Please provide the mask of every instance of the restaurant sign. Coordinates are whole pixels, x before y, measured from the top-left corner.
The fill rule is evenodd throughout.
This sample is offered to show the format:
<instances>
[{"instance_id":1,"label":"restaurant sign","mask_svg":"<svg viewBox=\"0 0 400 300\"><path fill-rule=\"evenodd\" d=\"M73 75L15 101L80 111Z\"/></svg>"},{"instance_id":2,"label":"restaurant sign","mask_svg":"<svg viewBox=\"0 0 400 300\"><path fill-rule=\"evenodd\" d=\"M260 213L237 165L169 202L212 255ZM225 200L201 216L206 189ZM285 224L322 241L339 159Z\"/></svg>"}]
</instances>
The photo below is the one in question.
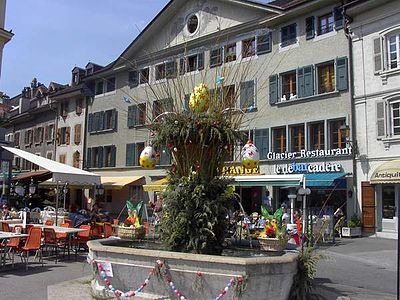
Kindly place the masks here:
<instances>
[{"instance_id":1,"label":"restaurant sign","mask_svg":"<svg viewBox=\"0 0 400 300\"><path fill-rule=\"evenodd\" d=\"M315 163L296 163L294 162L290 164L278 165L274 165L274 170L276 174L283 174L306 173L314 173L337 172L341 172L342 168L342 166L341 165L337 163L333 163L325 162L319 164Z\"/></svg>"},{"instance_id":2,"label":"restaurant sign","mask_svg":"<svg viewBox=\"0 0 400 300\"><path fill-rule=\"evenodd\" d=\"M323 150L307 150L303 149L298 152L282 152L284 153L268 152L267 155L267 160L279 160L298 159L321 158L341 156L350 156L353 152L352 147L345 147L347 148L342 148Z\"/></svg>"},{"instance_id":3,"label":"restaurant sign","mask_svg":"<svg viewBox=\"0 0 400 300\"><path fill-rule=\"evenodd\" d=\"M260 174L260 170L258 165L256 168L251 169L247 169L245 168L241 165L225 165L227 166L223 166L222 173L223 176L231 176L250 175L258 175Z\"/></svg>"}]
</instances>

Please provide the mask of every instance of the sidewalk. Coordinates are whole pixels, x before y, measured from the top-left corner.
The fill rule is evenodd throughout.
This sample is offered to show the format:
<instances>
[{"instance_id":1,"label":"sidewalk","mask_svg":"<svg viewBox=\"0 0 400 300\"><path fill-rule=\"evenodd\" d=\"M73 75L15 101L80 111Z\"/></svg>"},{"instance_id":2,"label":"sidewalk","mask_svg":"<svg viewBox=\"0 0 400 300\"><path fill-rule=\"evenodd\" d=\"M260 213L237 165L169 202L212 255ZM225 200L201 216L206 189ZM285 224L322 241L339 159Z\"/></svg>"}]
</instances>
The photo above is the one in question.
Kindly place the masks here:
<instances>
[{"instance_id":1,"label":"sidewalk","mask_svg":"<svg viewBox=\"0 0 400 300\"><path fill-rule=\"evenodd\" d=\"M335 244L327 244L319 247L318 251L329 258L319 262L316 280L317 293L323 296L327 299L386 299L396 299L397 254L397 240L384 239L373 237L361 237L363 238L345 239L337 240Z\"/></svg>"}]
</instances>

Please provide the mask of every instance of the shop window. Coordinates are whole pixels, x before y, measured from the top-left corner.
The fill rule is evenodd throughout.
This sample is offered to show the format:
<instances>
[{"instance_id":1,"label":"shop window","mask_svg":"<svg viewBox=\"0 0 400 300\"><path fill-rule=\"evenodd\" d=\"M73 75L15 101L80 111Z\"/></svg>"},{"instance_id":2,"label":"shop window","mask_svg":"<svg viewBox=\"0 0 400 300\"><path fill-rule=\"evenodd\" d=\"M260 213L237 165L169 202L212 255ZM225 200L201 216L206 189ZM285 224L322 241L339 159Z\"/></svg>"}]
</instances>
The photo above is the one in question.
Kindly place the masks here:
<instances>
[{"instance_id":1,"label":"shop window","mask_svg":"<svg viewBox=\"0 0 400 300\"><path fill-rule=\"evenodd\" d=\"M242 58L250 57L255 55L256 47L255 37L248 39L242 41Z\"/></svg>"},{"instance_id":2,"label":"shop window","mask_svg":"<svg viewBox=\"0 0 400 300\"><path fill-rule=\"evenodd\" d=\"M330 145L330 149L345 148L346 146L346 137L344 132L340 130L341 126L345 125L345 120L335 120L333 121L329 121L329 131Z\"/></svg>"},{"instance_id":3,"label":"shop window","mask_svg":"<svg viewBox=\"0 0 400 300\"><path fill-rule=\"evenodd\" d=\"M160 64L155 66L155 76L156 80L158 80L165 79L166 77L166 68L164 63Z\"/></svg>"},{"instance_id":4,"label":"shop window","mask_svg":"<svg viewBox=\"0 0 400 300\"><path fill-rule=\"evenodd\" d=\"M140 75L139 78L139 83L141 84L145 84L149 82L149 68L143 68L142 70L141 68L139 75Z\"/></svg>"},{"instance_id":5,"label":"shop window","mask_svg":"<svg viewBox=\"0 0 400 300\"><path fill-rule=\"evenodd\" d=\"M282 153L286 151L286 128L284 127L280 127L282 128L275 128L272 130L273 138L273 151L278 153Z\"/></svg>"},{"instance_id":6,"label":"shop window","mask_svg":"<svg viewBox=\"0 0 400 300\"><path fill-rule=\"evenodd\" d=\"M297 126L292 126L289 128L290 136L290 151L293 152L299 152L304 149L305 149L305 134L304 125L299 125Z\"/></svg>"},{"instance_id":7,"label":"shop window","mask_svg":"<svg viewBox=\"0 0 400 300\"><path fill-rule=\"evenodd\" d=\"M231 43L233 44L229 44L224 47L224 62L226 63L237 60L236 59L236 43Z\"/></svg>"},{"instance_id":8,"label":"shop window","mask_svg":"<svg viewBox=\"0 0 400 300\"><path fill-rule=\"evenodd\" d=\"M297 42L297 27L296 23L289 25L281 28L281 47L283 47L294 44Z\"/></svg>"},{"instance_id":9,"label":"shop window","mask_svg":"<svg viewBox=\"0 0 400 300\"><path fill-rule=\"evenodd\" d=\"M116 80L115 77L110 78L106 79L106 92L110 92L115 90L115 84Z\"/></svg>"},{"instance_id":10,"label":"shop window","mask_svg":"<svg viewBox=\"0 0 400 300\"><path fill-rule=\"evenodd\" d=\"M282 96L281 101L291 100L295 98L297 93L296 90L296 71L292 71L281 75L282 88L282 92L281 94Z\"/></svg>"},{"instance_id":11,"label":"shop window","mask_svg":"<svg viewBox=\"0 0 400 300\"><path fill-rule=\"evenodd\" d=\"M331 13L318 17L318 27L317 29L318 35L326 34L327 33L333 31L334 27L334 18L333 13Z\"/></svg>"},{"instance_id":12,"label":"shop window","mask_svg":"<svg viewBox=\"0 0 400 300\"><path fill-rule=\"evenodd\" d=\"M395 186L393 185L382 185L382 218L387 219L393 219L396 215L395 194Z\"/></svg>"},{"instance_id":13,"label":"shop window","mask_svg":"<svg viewBox=\"0 0 400 300\"><path fill-rule=\"evenodd\" d=\"M324 142L324 122L320 122L318 123L314 123L309 125L309 149L312 150L323 150L325 145Z\"/></svg>"},{"instance_id":14,"label":"shop window","mask_svg":"<svg viewBox=\"0 0 400 300\"><path fill-rule=\"evenodd\" d=\"M218 48L210 50L210 67L213 67L218 66L222 64L222 48Z\"/></svg>"},{"instance_id":15,"label":"shop window","mask_svg":"<svg viewBox=\"0 0 400 300\"><path fill-rule=\"evenodd\" d=\"M317 66L317 76L318 94L333 92L335 89L335 77L334 66L334 62L331 62L323 64Z\"/></svg>"}]
</instances>

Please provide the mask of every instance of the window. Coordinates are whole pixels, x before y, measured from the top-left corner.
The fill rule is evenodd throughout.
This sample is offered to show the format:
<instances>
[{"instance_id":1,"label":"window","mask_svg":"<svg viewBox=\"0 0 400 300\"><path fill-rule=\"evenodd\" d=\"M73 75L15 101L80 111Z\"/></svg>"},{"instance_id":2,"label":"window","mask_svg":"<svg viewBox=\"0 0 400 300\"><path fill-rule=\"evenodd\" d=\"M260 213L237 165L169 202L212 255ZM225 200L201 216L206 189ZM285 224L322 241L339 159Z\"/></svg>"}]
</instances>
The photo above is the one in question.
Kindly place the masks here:
<instances>
[{"instance_id":1,"label":"window","mask_svg":"<svg viewBox=\"0 0 400 300\"><path fill-rule=\"evenodd\" d=\"M267 159L267 155L269 150L269 130L267 129L256 129L255 132L255 136L254 143L257 148L259 151L260 159Z\"/></svg>"},{"instance_id":2,"label":"window","mask_svg":"<svg viewBox=\"0 0 400 300\"><path fill-rule=\"evenodd\" d=\"M93 113L88 115L88 132L93 133L93 132L97 132L108 131L112 129L117 131L117 117L118 113L115 108L111 110L104 111Z\"/></svg>"},{"instance_id":3,"label":"window","mask_svg":"<svg viewBox=\"0 0 400 300\"><path fill-rule=\"evenodd\" d=\"M74 143L77 145L79 145L81 141L81 126L82 128L81 124L76 124L74 127Z\"/></svg>"},{"instance_id":4,"label":"window","mask_svg":"<svg viewBox=\"0 0 400 300\"><path fill-rule=\"evenodd\" d=\"M14 145L17 147L21 146L20 145L20 132L15 132L14 137Z\"/></svg>"},{"instance_id":5,"label":"window","mask_svg":"<svg viewBox=\"0 0 400 300\"><path fill-rule=\"evenodd\" d=\"M116 81L115 77L110 78L106 79L106 92L110 92L115 90L115 79Z\"/></svg>"},{"instance_id":6,"label":"window","mask_svg":"<svg viewBox=\"0 0 400 300\"><path fill-rule=\"evenodd\" d=\"M128 144L126 146L126 166L139 166L139 161L140 155L144 148L144 143L142 142L138 143L134 143Z\"/></svg>"},{"instance_id":7,"label":"window","mask_svg":"<svg viewBox=\"0 0 400 300\"><path fill-rule=\"evenodd\" d=\"M289 127L290 137L290 151L293 152L299 152L304 149L305 149L305 134L304 125L299 125L297 126L293 126Z\"/></svg>"},{"instance_id":8,"label":"window","mask_svg":"<svg viewBox=\"0 0 400 300\"><path fill-rule=\"evenodd\" d=\"M146 116L146 103L141 103L141 104L129 106L128 109L128 121L127 125L128 127L132 127L145 124Z\"/></svg>"},{"instance_id":9,"label":"window","mask_svg":"<svg viewBox=\"0 0 400 300\"><path fill-rule=\"evenodd\" d=\"M149 82L149 68L143 68L145 69L141 69L139 75L140 73L139 83L141 84L145 84Z\"/></svg>"},{"instance_id":10,"label":"window","mask_svg":"<svg viewBox=\"0 0 400 300\"><path fill-rule=\"evenodd\" d=\"M190 34L191 34L195 33L198 27L199 23L198 17L195 15L191 15L193 16L190 16L187 22L187 29Z\"/></svg>"},{"instance_id":11,"label":"window","mask_svg":"<svg viewBox=\"0 0 400 300\"><path fill-rule=\"evenodd\" d=\"M166 70L166 78L172 78L176 77L177 73L177 66L176 61L169 61L171 62L166 62L165 66Z\"/></svg>"},{"instance_id":12,"label":"window","mask_svg":"<svg viewBox=\"0 0 400 300\"><path fill-rule=\"evenodd\" d=\"M172 99L163 99L161 100L157 100L153 102L153 119L154 119L161 114L165 112L171 112L173 108L172 105Z\"/></svg>"},{"instance_id":13,"label":"window","mask_svg":"<svg viewBox=\"0 0 400 300\"><path fill-rule=\"evenodd\" d=\"M135 71L130 71L128 74L128 83L130 87L134 87L138 86L139 82L139 74L137 70L133 70Z\"/></svg>"},{"instance_id":14,"label":"window","mask_svg":"<svg viewBox=\"0 0 400 300\"><path fill-rule=\"evenodd\" d=\"M27 130L26 129L24 138L25 146L30 146L33 142L33 131L31 130Z\"/></svg>"},{"instance_id":15,"label":"window","mask_svg":"<svg viewBox=\"0 0 400 300\"><path fill-rule=\"evenodd\" d=\"M248 39L242 41L242 56L243 58L250 57L255 55L256 48L255 41L255 37Z\"/></svg>"},{"instance_id":16,"label":"window","mask_svg":"<svg viewBox=\"0 0 400 300\"><path fill-rule=\"evenodd\" d=\"M233 44L229 44L224 47L224 62L226 63L237 60L236 59L236 43L231 43Z\"/></svg>"},{"instance_id":17,"label":"window","mask_svg":"<svg viewBox=\"0 0 400 300\"><path fill-rule=\"evenodd\" d=\"M388 69L394 69L399 67L400 65L400 34L396 34L387 37L387 42L388 62Z\"/></svg>"},{"instance_id":18,"label":"window","mask_svg":"<svg viewBox=\"0 0 400 300\"><path fill-rule=\"evenodd\" d=\"M394 135L400 135L400 102L396 102L391 104L391 116L392 120L391 121L392 127L392 131Z\"/></svg>"},{"instance_id":19,"label":"window","mask_svg":"<svg viewBox=\"0 0 400 300\"><path fill-rule=\"evenodd\" d=\"M296 71L292 71L281 75L282 89L282 101L289 100L293 99L296 95Z\"/></svg>"},{"instance_id":20,"label":"window","mask_svg":"<svg viewBox=\"0 0 400 300\"><path fill-rule=\"evenodd\" d=\"M99 95L104 93L103 86L103 80L102 80L98 82L97 82L95 91L95 95Z\"/></svg>"},{"instance_id":21,"label":"window","mask_svg":"<svg viewBox=\"0 0 400 300\"><path fill-rule=\"evenodd\" d=\"M70 141L70 127L63 127L58 129L58 145L69 145Z\"/></svg>"},{"instance_id":22,"label":"window","mask_svg":"<svg viewBox=\"0 0 400 300\"><path fill-rule=\"evenodd\" d=\"M73 167L78 168L80 168L80 153L79 151L75 151L73 154Z\"/></svg>"},{"instance_id":23,"label":"window","mask_svg":"<svg viewBox=\"0 0 400 300\"><path fill-rule=\"evenodd\" d=\"M104 146L104 167L115 167L116 161L116 147L113 145L109 146Z\"/></svg>"},{"instance_id":24,"label":"window","mask_svg":"<svg viewBox=\"0 0 400 300\"><path fill-rule=\"evenodd\" d=\"M329 122L329 131L330 145L330 149L345 148L346 146L346 137L344 133L340 130L340 127L345 124L345 120L335 120Z\"/></svg>"},{"instance_id":25,"label":"window","mask_svg":"<svg viewBox=\"0 0 400 300\"><path fill-rule=\"evenodd\" d=\"M335 81L334 66L334 62L330 62L328 63L322 64L317 66L317 74L318 94L319 94L331 92L335 90Z\"/></svg>"},{"instance_id":26,"label":"window","mask_svg":"<svg viewBox=\"0 0 400 300\"><path fill-rule=\"evenodd\" d=\"M276 128L272 130L273 138L273 151L278 153L282 153L286 151L286 128L284 127L280 127L282 128Z\"/></svg>"},{"instance_id":27,"label":"window","mask_svg":"<svg viewBox=\"0 0 400 300\"><path fill-rule=\"evenodd\" d=\"M393 219L396 215L396 209L395 190L395 186L393 185L382 185L382 218L387 219Z\"/></svg>"},{"instance_id":28,"label":"window","mask_svg":"<svg viewBox=\"0 0 400 300\"><path fill-rule=\"evenodd\" d=\"M188 56L186 59L186 72L191 72L204 69L204 52L202 52L197 54Z\"/></svg>"},{"instance_id":29,"label":"window","mask_svg":"<svg viewBox=\"0 0 400 300\"><path fill-rule=\"evenodd\" d=\"M109 111L105 111L104 116L104 130L111 129L113 129L114 128L113 123L113 110L107 110Z\"/></svg>"},{"instance_id":30,"label":"window","mask_svg":"<svg viewBox=\"0 0 400 300\"><path fill-rule=\"evenodd\" d=\"M64 154L60 155L59 156L59 162L63 164L66 164L66 155Z\"/></svg>"},{"instance_id":31,"label":"window","mask_svg":"<svg viewBox=\"0 0 400 300\"><path fill-rule=\"evenodd\" d=\"M34 129L34 140L35 144L39 144L43 142L44 135L43 130L44 132L43 127L38 127Z\"/></svg>"},{"instance_id":32,"label":"window","mask_svg":"<svg viewBox=\"0 0 400 300\"><path fill-rule=\"evenodd\" d=\"M227 108L234 108L236 105L236 98L235 85L231 85L227 86L224 86L223 89L224 105L224 109Z\"/></svg>"},{"instance_id":33,"label":"window","mask_svg":"<svg viewBox=\"0 0 400 300\"><path fill-rule=\"evenodd\" d=\"M222 48L215 48L217 49L210 50L210 67L213 67L218 66L222 64Z\"/></svg>"},{"instance_id":34,"label":"window","mask_svg":"<svg viewBox=\"0 0 400 300\"><path fill-rule=\"evenodd\" d=\"M170 152L166 146L164 146L160 148L159 155L160 155L159 160L159 164L162 165L167 165L171 164L171 157Z\"/></svg>"},{"instance_id":35,"label":"window","mask_svg":"<svg viewBox=\"0 0 400 300\"><path fill-rule=\"evenodd\" d=\"M306 40L314 38L315 34L315 20L314 16L309 16L311 17L306 18L305 23L306 21Z\"/></svg>"},{"instance_id":36,"label":"window","mask_svg":"<svg viewBox=\"0 0 400 300\"><path fill-rule=\"evenodd\" d=\"M53 152L52 151L48 151L46 154L46 158L52 160L53 158Z\"/></svg>"},{"instance_id":37,"label":"window","mask_svg":"<svg viewBox=\"0 0 400 300\"><path fill-rule=\"evenodd\" d=\"M166 78L166 68L164 63L162 64L156 65L155 68L155 76L156 80L166 79L164 78Z\"/></svg>"},{"instance_id":38,"label":"window","mask_svg":"<svg viewBox=\"0 0 400 300\"><path fill-rule=\"evenodd\" d=\"M46 127L46 141L48 142L52 142L54 137L54 124L51 124Z\"/></svg>"},{"instance_id":39,"label":"window","mask_svg":"<svg viewBox=\"0 0 400 300\"><path fill-rule=\"evenodd\" d=\"M82 105L82 100L80 97L78 100L77 98L75 102L76 106L76 110L75 110L77 115L80 115L82 113L83 103Z\"/></svg>"},{"instance_id":40,"label":"window","mask_svg":"<svg viewBox=\"0 0 400 300\"><path fill-rule=\"evenodd\" d=\"M68 115L69 106L69 102L65 101L60 103L60 113L61 117L66 118Z\"/></svg>"},{"instance_id":41,"label":"window","mask_svg":"<svg viewBox=\"0 0 400 300\"><path fill-rule=\"evenodd\" d=\"M87 167L98 168L102 168L103 166L103 147L99 146L101 147L96 147L88 148L87 151L86 163Z\"/></svg>"},{"instance_id":42,"label":"window","mask_svg":"<svg viewBox=\"0 0 400 300\"><path fill-rule=\"evenodd\" d=\"M272 34L270 31L269 33L257 36L257 54L259 55L265 53L271 52L272 50Z\"/></svg>"},{"instance_id":43,"label":"window","mask_svg":"<svg viewBox=\"0 0 400 300\"><path fill-rule=\"evenodd\" d=\"M331 13L326 15L318 17L318 27L317 32L318 30L318 35L320 35L333 31L334 25L334 20L333 13Z\"/></svg>"},{"instance_id":44,"label":"window","mask_svg":"<svg viewBox=\"0 0 400 300\"><path fill-rule=\"evenodd\" d=\"M253 80L249 81L243 82L240 85L240 108L246 110L250 108L254 108L255 104L255 90L255 85Z\"/></svg>"},{"instance_id":45,"label":"window","mask_svg":"<svg viewBox=\"0 0 400 300\"><path fill-rule=\"evenodd\" d=\"M325 135L324 134L324 122L317 122L319 123L314 123L309 125L309 149L312 150L323 150L325 146L324 139Z\"/></svg>"},{"instance_id":46,"label":"window","mask_svg":"<svg viewBox=\"0 0 400 300\"><path fill-rule=\"evenodd\" d=\"M296 23L289 25L281 28L281 47L284 47L293 44L297 42L297 36Z\"/></svg>"}]
</instances>

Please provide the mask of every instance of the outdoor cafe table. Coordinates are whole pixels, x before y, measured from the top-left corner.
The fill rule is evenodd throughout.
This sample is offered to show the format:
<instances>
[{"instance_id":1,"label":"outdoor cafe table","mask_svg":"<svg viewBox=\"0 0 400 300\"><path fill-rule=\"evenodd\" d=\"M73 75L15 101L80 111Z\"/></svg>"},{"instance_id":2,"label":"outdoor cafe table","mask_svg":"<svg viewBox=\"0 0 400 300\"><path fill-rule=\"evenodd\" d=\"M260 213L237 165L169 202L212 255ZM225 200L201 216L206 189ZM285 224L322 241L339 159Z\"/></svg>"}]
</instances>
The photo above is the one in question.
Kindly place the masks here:
<instances>
[{"instance_id":1,"label":"outdoor cafe table","mask_svg":"<svg viewBox=\"0 0 400 300\"><path fill-rule=\"evenodd\" d=\"M2 242L4 240L17 237L26 237L29 235L27 234L16 233L10 232L6 232L0 231L0 242ZM1 253L1 265L4 266L5 266L7 252L8 248L6 244L4 244L3 253Z\"/></svg>"},{"instance_id":2,"label":"outdoor cafe table","mask_svg":"<svg viewBox=\"0 0 400 300\"><path fill-rule=\"evenodd\" d=\"M72 234L85 231L87 229L75 228L66 227L56 226L52 225L52 226L40 224L31 224L35 227L43 228L41 229L48 228L54 229L55 233L63 233L67 234L68 240L68 250L67 248L68 254L68 258L70 258L71 239L72 235ZM10 227L14 227L15 226L14 224L10 224Z\"/></svg>"}]
</instances>

